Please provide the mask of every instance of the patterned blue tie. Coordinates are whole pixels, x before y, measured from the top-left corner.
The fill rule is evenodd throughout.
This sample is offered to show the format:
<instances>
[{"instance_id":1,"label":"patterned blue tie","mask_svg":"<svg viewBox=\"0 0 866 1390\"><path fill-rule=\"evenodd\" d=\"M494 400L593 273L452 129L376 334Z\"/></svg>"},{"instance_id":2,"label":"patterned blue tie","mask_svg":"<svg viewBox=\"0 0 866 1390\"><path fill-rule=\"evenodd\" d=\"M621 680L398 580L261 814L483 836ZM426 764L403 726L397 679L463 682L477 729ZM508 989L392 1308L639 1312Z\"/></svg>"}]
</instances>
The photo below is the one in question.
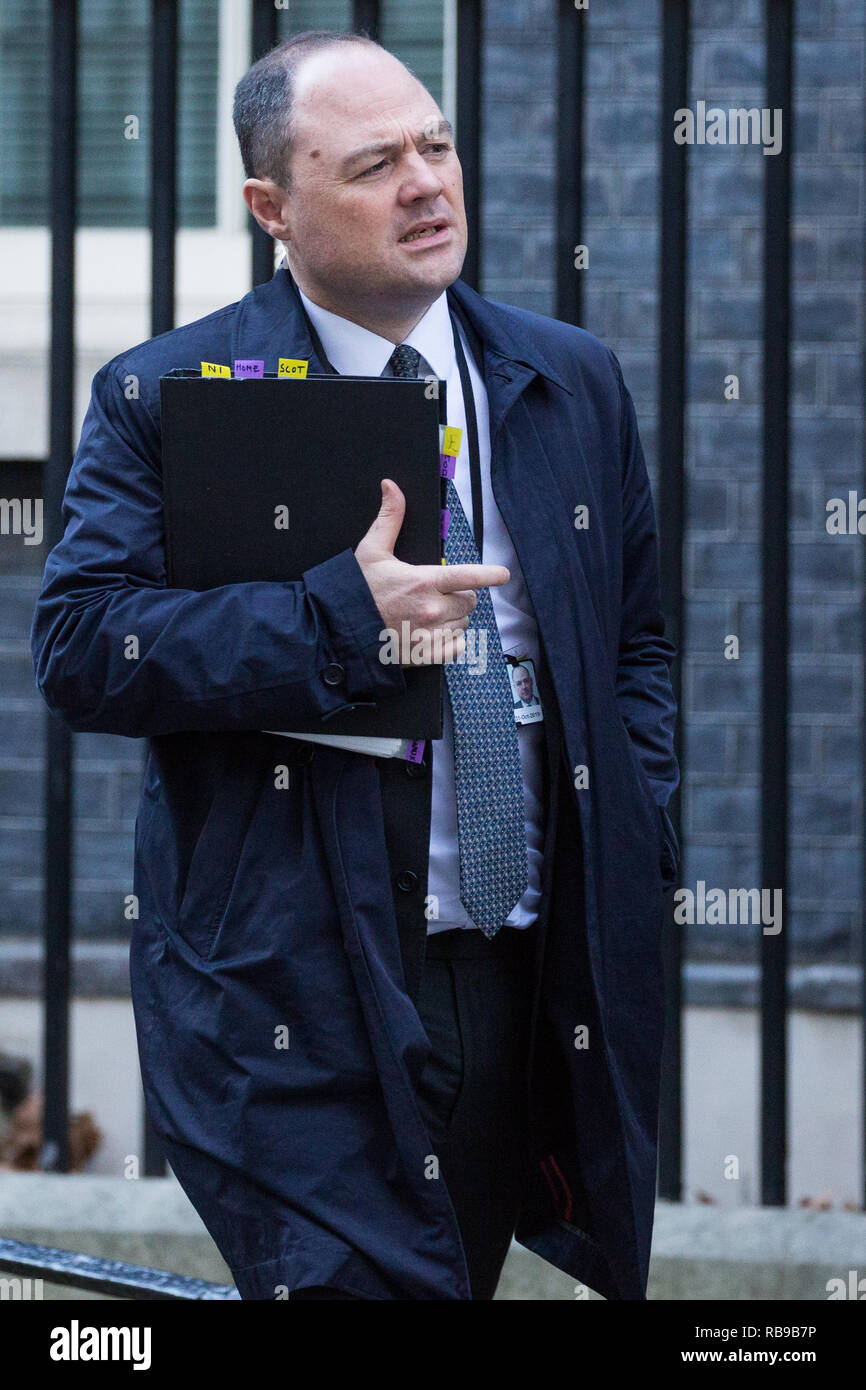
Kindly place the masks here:
<instances>
[{"instance_id":1,"label":"patterned blue tie","mask_svg":"<svg viewBox=\"0 0 866 1390\"><path fill-rule=\"evenodd\" d=\"M460 898L474 924L488 937L494 936L527 888L528 874L522 771L510 683L502 651L489 588L476 589L477 603L469 617L464 658L444 665L453 722L460 872ZM446 480L450 522L444 546L447 564L480 564L480 556L453 479ZM406 344L397 346L388 362L397 377L417 377L421 354ZM478 635L486 633L486 650Z\"/></svg>"}]
</instances>

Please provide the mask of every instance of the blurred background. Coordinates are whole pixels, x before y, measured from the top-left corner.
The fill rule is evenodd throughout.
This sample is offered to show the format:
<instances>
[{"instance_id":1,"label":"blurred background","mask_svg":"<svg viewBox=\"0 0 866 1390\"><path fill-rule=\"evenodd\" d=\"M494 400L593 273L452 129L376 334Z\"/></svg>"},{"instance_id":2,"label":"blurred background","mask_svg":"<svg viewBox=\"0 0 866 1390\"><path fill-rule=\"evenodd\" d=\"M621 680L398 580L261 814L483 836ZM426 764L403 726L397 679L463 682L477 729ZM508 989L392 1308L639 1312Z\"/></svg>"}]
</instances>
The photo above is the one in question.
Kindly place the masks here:
<instances>
[{"instance_id":1,"label":"blurred background","mask_svg":"<svg viewBox=\"0 0 866 1390\"><path fill-rule=\"evenodd\" d=\"M582 325L614 348L635 399L662 535L663 594L669 634L676 643L683 789L672 808L684 852L678 883L691 891L783 889L782 931L767 935L756 920L677 923L671 899L666 927L668 1013L659 1186L661 1202L741 1214L761 1208L862 1214L864 1199L863 767L864 611L862 539L826 530L829 499L866 496L864 457L864 12L862 0L593 0L588 9L570 0L298 0L287 7L253 0L161 0L123 7L99 0L3 0L0 4L0 310L0 812L0 1169L123 1179L166 1171L143 1112L127 973L133 834L144 751L137 740L65 733L43 707L33 677L27 635L44 559L57 533L60 497L97 368L129 345L237 299L273 271L275 246L253 225L240 195L243 173L231 121L232 89L253 58L287 34L313 27L367 29L413 69L455 126L472 237L463 278L487 296ZM766 155L759 144L676 144L675 111L705 107L781 110L783 149ZM5 1198L0 1183L0 1232L36 1235L42 1196ZM14 524L35 498L45 499L42 544ZM846 1269L861 1235L844 1234L825 1267ZM771 1283L769 1296L826 1296Z\"/></svg>"}]
</instances>

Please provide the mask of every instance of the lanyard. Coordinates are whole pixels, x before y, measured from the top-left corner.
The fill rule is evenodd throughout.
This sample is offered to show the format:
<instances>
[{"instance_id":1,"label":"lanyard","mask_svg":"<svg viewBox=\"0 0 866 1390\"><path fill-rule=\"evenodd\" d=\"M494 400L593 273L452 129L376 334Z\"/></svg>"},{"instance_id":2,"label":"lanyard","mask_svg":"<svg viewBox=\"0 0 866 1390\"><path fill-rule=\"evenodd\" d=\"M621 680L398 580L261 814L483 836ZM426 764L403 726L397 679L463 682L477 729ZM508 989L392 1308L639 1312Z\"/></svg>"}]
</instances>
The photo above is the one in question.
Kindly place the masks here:
<instances>
[{"instance_id":1,"label":"lanyard","mask_svg":"<svg viewBox=\"0 0 866 1390\"><path fill-rule=\"evenodd\" d=\"M479 440L473 389L465 354L455 318L452 312L450 316L461 385L468 436L474 539L481 560L483 553L483 502L481 476ZM320 339L302 301L301 307L314 348L322 363L329 372L336 374L336 370L328 360Z\"/></svg>"},{"instance_id":2,"label":"lanyard","mask_svg":"<svg viewBox=\"0 0 866 1390\"><path fill-rule=\"evenodd\" d=\"M479 439L473 389L464 350L453 314L451 318L456 355L460 376L468 434L472 505L474 537L480 560L483 556L483 506L481 476Z\"/></svg>"}]
</instances>

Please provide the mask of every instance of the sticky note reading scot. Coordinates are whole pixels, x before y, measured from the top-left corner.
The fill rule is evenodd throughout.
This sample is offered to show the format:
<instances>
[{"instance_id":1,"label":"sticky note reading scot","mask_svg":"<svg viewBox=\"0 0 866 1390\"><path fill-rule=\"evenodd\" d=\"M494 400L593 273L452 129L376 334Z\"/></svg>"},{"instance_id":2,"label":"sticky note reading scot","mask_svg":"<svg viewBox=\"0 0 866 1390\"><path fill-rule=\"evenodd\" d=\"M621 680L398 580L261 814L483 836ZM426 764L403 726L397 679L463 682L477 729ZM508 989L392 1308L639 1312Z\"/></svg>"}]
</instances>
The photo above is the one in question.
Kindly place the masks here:
<instances>
[{"instance_id":1,"label":"sticky note reading scot","mask_svg":"<svg viewBox=\"0 0 866 1390\"><path fill-rule=\"evenodd\" d=\"M289 377L298 379L307 377L308 367L308 361L299 359L290 359L280 358L278 361L278 377Z\"/></svg>"}]
</instances>

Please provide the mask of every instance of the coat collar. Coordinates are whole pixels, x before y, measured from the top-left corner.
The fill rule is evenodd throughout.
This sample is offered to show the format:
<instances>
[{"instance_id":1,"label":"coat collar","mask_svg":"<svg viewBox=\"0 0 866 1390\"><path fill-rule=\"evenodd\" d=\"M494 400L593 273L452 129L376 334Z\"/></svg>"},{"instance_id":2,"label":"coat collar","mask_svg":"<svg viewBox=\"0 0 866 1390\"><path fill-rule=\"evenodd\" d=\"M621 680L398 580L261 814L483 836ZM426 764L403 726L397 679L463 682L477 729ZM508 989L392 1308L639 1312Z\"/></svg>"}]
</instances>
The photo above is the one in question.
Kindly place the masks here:
<instances>
[{"instance_id":1,"label":"coat collar","mask_svg":"<svg viewBox=\"0 0 866 1390\"><path fill-rule=\"evenodd\" d=\"M557 374L509 307L484 298L458 278L447 290L448 300L469 335L489 393L497 398L491 401L491 434L507 408L533 377L538 374L569 394L574 393ZM262 283L240 300L234 319L232 342L232 361L241 358L265 359L265 372L276 372L278 357L308 359L311 371L324 375L328 371L320 356L296 284L287 267L280 266L270 280ZM498 384L502 380L510 386L507 391Z\"/></svg>"}]
</instances>

